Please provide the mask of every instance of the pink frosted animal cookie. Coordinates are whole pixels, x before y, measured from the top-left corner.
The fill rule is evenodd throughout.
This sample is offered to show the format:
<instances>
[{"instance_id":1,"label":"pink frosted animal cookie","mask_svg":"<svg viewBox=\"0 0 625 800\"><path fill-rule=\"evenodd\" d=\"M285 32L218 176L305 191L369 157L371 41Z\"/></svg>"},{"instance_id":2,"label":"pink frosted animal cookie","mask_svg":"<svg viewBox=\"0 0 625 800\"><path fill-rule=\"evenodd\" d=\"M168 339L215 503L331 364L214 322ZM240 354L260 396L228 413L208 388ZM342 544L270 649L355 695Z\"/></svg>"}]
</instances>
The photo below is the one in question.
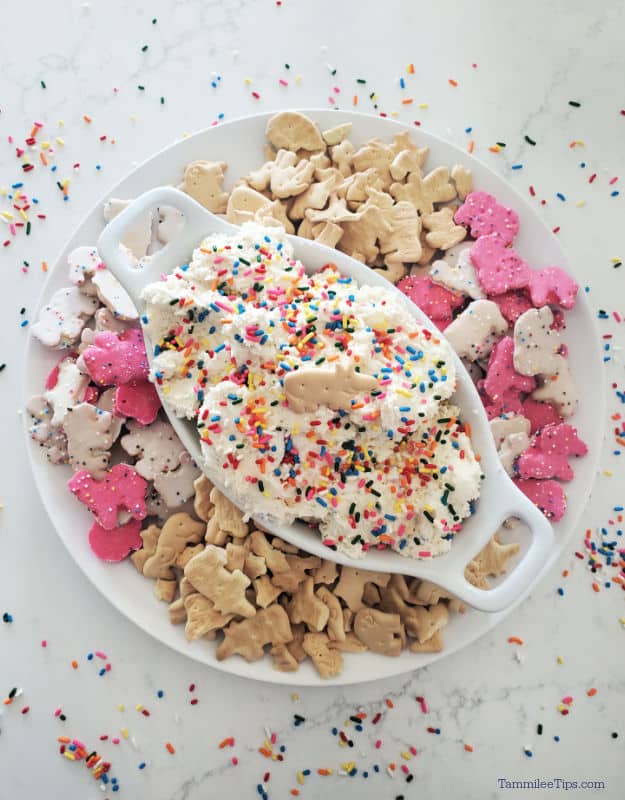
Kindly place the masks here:
<instances>
[{"instance_id":1,"label":"pink frosted animal cookie","mask_svg":"<svg viewBox=\"0 0 625 800\"><path fill-rule=\"evenodd\" d=\"M579 286L571 276L559 267L555 266L532 272L529 282L529 289L533 305L538 308L547 305L557 305L568 310L574 307Z\"/></svg>"},{"instance_id":2,"label":"pink frosted animal cookie","mask_svg":"<svg viewBox=\"0 0 625 800\"><path fill-rule=\"evenodd\" d=\"M453 320L453 311L463 305L464 298L433 282L429 276L407 276L397 284L398 288L428 316L441 330Z\"/></svg>"},{"instance_id":3,"label":"pink frosted animal cookie","mask_svg":"<svg viewBox=\"0 0 625 800\"><path fill-rule=\"evenodd\" d=\"M471 248L470 255L471 260L476 269L479 282L488 295L501 295L513 289L521 289L528 286L532 271L528 264L511 248L506 246L500 237L495 233L488 236L481 236Z\"/></svg>"},{"instance_id":4,"label":"pink frosted animal cookie","mask_svg":"<svg viewBox=\"0 0 625 800\"><path fill-rule=\"evenodd\" d=\"M514 210L500 205L492 195L484 192L477 191L468 194L463 204L455 213L454 220L457 224L468 226L472 237L476 239L483 236L497 235L504 245L510 244L518 233L519 227L519 218Z\"/></svg>"},{"instance_id":5,"label":"pink frosted animal cookie","mask_svg":"<svg viewBox=\"0 0 625 800\"><path fill-rule=\"evenodd\" d=\"M566 508L566 500L564 490L561 484L554 480L520 479L515 479L514 482L517 486L541 511L547 518L558 522L564 515Z\"/></svg>"},{"instance_id":6,"label":"pink frosted animal cookie","mask_svg":"<svg viewBox=\"0 0 625 800\"><path fill-rule=\"evenodd\" d=\"M147 483L133 468L126 464L117 464L105 473L103 480L96 480L85 470L77 471L68 483L69 489L94 515L98 523L106 530L112 530L118 526L118 512L124 509L135 519L140 520L146 517L145 498Z\"/></svg>"},{"instance_id":7,"label":"pink frosted animal cookie","mask_svg":"<svg viewBox=\"0 0 625 800\"><path fill-rule=\"evenodd\" d=\"M544 426L560 422L561 418L556 408L551 404L547 402L540 402L529 396L523 402L523 409L522 413L530 422L531 427L529 431L533 434Z\"/></svg>"},{"instance_id":8,"label":"pink frosted animal cookie","mask_svg":"<svg viewBox=\"0 0 625 800\"><path fill-rule=\"evenodd\" d=\"M500 295L496 295L491 298L497 304L503 317L507 320L510 325L514 325L519 316L532 307L532 303L528 293L525 289L512 290Z\"/></svg>"},{"instance_id":9,"label":"pink frosted animal cookie","mask_svg":"<svg viewBox=\"0 0 625 800\"><path fill-rule=\"evenodd\" d=\"M517 472L522 479L533 478L540 479L555 478L565 481L572 480L574 476L573 471L568 462L568 457L581 457L587 453L587 447L584 442L580 440L574 427L565 423L548 425L541 429L534 437L528 449L520 455L516 465Z\"/></svg>"},{"instance_id":10,"label":"pink frosted animal cookie","mask_svg":"<svg viewBox=\"0 0 625 800\"><path fill-rule=\"evenodd\" d=\"M486 393L492 400L496 401L507 393L511 392L524 393L529 393L535 388L536 384L534 377L522 375L515 370L513 362L514 343L511 337L506 336L494 346L489 359L486 377L484 381L484 389Z\"/></svg>"},{"instance_id":11,"label":"pink frosted animal cookie","mask_svg":"<svg viewBox=\"0 0 625 800\"><path fill-rule=\"evenodd\" d=\"M103 331L95 334L93 344L86 348L82 356L86 368L90 376L95 383L102 386L109 385L117 386L133 381L147 380L149 370L142 331L135 329L129 329L117 334L110 331Z\"/></svg>"},{"instance_id":12,"label":"pink frosted animal cookie","mask_svg":"<svg viewBox=\"0 0 625 800\"><path fill-rule=\"evenodd\" d=\"M132 519L128 522L112 530L107 530L96 522L91 528L88 535L89 544L95 555L103 561L115 563L121 561L128 556L130 552L141 548L143 542L140 533L142 524L140 520Z\"/></svg>"},{"instance_id":13,"label":"pink frosted animal cookie","mask_svg":"<svg viewBox=\"0 0 625 800\"><path fill-rule=\"evenodd\" d=\"M161 403L155 388L149 381L133 381L120 385L115 389L114 410L117 415L135 419L142 425L148 425L156 419Z\"/></svg>"},{"instance_id":14,"label":"pink frosted animal cookie","mask_svg":"<svg viewBox=\"0 0 625 800\"><path fill-rule=\"evenodd\" d=\"M492 421L504 414L515 414L519 415L523 413L521 394L518 390L504 390L502 394L493 401L484 390L484 381L478 381L478 387L485 409L488 419Z\"/></svg>"}]
</instances>

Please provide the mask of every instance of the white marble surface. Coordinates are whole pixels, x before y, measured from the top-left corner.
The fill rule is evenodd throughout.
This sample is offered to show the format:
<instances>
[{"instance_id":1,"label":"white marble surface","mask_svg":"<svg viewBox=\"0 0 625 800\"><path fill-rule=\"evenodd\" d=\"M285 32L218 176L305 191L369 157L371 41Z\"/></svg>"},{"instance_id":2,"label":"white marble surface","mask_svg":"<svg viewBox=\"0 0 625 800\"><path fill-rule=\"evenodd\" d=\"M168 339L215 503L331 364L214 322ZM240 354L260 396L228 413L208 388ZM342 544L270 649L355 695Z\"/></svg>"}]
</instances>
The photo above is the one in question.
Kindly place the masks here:
<instances>
[{"instance_id":1,"label":"white marble surface","mask_svg":"<svg viewBox=\"0 0 625 800\"><path fill-rule=\"evenodd\" d=\"M523 3L423 4L284 0L281 8L268 0L159 0L32 3L4 9L0 106L0 186L24 178L7 135L23 141L34 119L46 123L41 138L65 137L56 177L39 168L24 179L49 218L0 252L0 268L6 282L0 295L0 360L9 365L0 376L5 464L0 492L0 611L13 613L13 624L0 624L0 695L17 685L25 693L0 715L0 799L52 796L76 799L116 796L101 792L84 767L59 757L55 737L64 733L101 747L121 785L118 797L187 800L220 797L258 797L256 786L269 769L268 796L285 799L296 786L304 797L405 798L421 796L457 798L553 797L553 790L502 790L497 779L602 779L608 787L596 796L622 798L624 774L623 594L616 585L595 595L587 569L574 556L586 527L602 526L625 498L619 457L614 456L613 421L597 419L609 433L591 504L563 560L501 627L465 652L409 677L343 690L301 690L295 703L290 689L250 683L206 670L165 649L120 617L88 583L61 547L33 490L16 417L25 333L19 322L30 315L43 280L41 260L52 262L66 237L91 205L137 161L224 113L228 119L257 110L290 106L328 106L328 95L347 107L357 90L360 110L373 110L368 92L377 91L379 108L463 144L473 137L477 153L525 192L530 183L547 203L542 212L572 255L579 281L590 285L593 307L623 311L623 269L613 269L611 259L625 256L622 197L609 197L625 180L623 4L614 0L592 6L579 0ZM358 735L354 749L341 749L329 731L361 706L371 715L381 706L386 712L383 723ZM368 778L311 775L301 787L295 779L299 769L337 766L352 758L361 771L380 763L382 773ZM410 765L416 781L390 780L384 769L410 744L420 752ZM267 725L287 747L284 763L266 761L257 752ZM623 389L623 360L617 351L606 369L610 413L625 411L609 386L614 381ZM105 649L114 669L101 679L85 654ZM126 726L137 745L97 741L102 732L113 736ZM612 320L600 324L615 348L623 342L622 327ZM70 202L63 203L55 178L71 177ZM568 717L556 708L566 694L575 698ZM196 682L199 705L189 706L189 683ZM217 748L222 737L236 736L234 750ZM426 696L430 713L422 715L414 695ZM486 148L499 140L508 145L496 155ZM510 634L524 638L522 648L506 643ZM53 718L55 707L62 706L67 722ZM138 703L151 710L149 719L134 709ZM175 743L176 755L166 753L165 741ZM523 141L524 133L538 141L534 148ZM293 713L307 718L294 729ZM440 736L427 733L427 726L441 727ZM402 96L415 98L412 106L401 105Z\"/></svg>"}]
</instances>

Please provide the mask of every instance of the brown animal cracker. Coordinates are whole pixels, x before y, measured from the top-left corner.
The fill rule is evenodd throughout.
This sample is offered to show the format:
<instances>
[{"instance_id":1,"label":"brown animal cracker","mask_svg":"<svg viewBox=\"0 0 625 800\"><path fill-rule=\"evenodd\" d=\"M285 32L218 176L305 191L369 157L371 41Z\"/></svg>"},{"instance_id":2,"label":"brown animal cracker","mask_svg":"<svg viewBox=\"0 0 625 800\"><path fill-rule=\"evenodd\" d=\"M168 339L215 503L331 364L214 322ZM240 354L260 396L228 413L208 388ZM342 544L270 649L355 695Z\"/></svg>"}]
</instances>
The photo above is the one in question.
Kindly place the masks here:
<instances>
[{"instance_id":1,"label":"brown animal cracker","mask_svg":"<svg viewBox=\"0 0 625 800\"><path fill-rule=\"evenodd\" d=\"M178 188L187 194L213 213L225 213L228 202L228 193L223 191L224 174L228 165L224 162L195 161L189 163L185 169L183 180Z\"/></svg>"},{"instance_id":2,"label":"brown animal cracker","mask_svg":"<svg viewBox=\"0 0 625 800\"><path fill-rule=\"evenodd\" d=\"M293 596L287 610L291 621L295 623L305 622L310 629L317 631L323 630L328 622L330 613L329 606L316 596L314 592L314 585L312 577L308 577L299 587L297 591Z\"/></svg>"},{"instance_id":3,"label":"brown animal cracker","mask_svg":"<svg viewBox=\"0 0 625 800\"><path fill-rule=\"evenodd\" d=\"M196 590L212 601L216 610L224 614L234 614L249 618L256 614L256 609L248 601L245 596L245 589L250 585L250 581L239 569L230 572L226 569L227 557L225 549L212 545L207 545L204 551L193 557L184 568L185 577L192 583Z\"/></svg>"},{"instance_id":4,"label":"brown animal cracker","mask_svg":"<svg viewBox=\"0 0 625 800\"><path fill-rule=\"evenodd\" d=\"M327 624L327 631L331 640L338 641L345 641L345 630L342 609L339 599L325 586L321 586L316 592L317 597L327 606L329 613Z\"/></svg>"},{"instance_id":5,"label":"brown animal cracker","mask_svg":"<svg viewBox=\"0 0 625 800\"><path fill-rule=\"evenodd\" d=\"M416 172L409 175L406 183L393 183L390 187L390 192L397 201L404 200L411 202L418 211L421 216L431 214L434 209L434 203L448 202L456 198L456 191L449 179L449 170L442 166L436 168L423 178Z\"/></svg>"},{"instance_id":6,"label":"brown animal cracker","mask_svg":"<svg viewBox=\"0 0 625 800\"><path fill-rule=\"evenodd\" d=\"M277 603L268 608L259 610L254 617L239 622L233 621L224 630L224 638L218 647L216 653L217 660L221 661L235 654L240 654L249 662L262 658L264 653L263 647L268 644L276 645L289 643L293 636L286 611Z\"/></svg>"},{"instance_id":7,"label":"brown animal cracker","mask_svg":"<svg viewBox=\"0 0 625 800\"><path fill-rule=\"evenodd\" d=\"M303 150L309 151L324 150L326 145L316 124L308 117L298 112L286 111L277 114L269 120L266 130L266 138L276 150L284 149L292 151Z\"/></svg>"},{"instance_id":8,"label":"brown animal cracker","mask_svg":"<svg viewBox=\"0 0 625 800\"><path fill-rule=\"evenodd\" d=\"M173 579L174 575L172 568L180 554L188 544L196 544L200 542L204 534L206 524L193 520L187 513L178 513L173 515L164 523L157 541L154 553L148 557L143 567L143 573L146 577L153 578Z\"/></svg>"},{"instance_id":9,"label":"brown animal cracker","mask_svg":"<svg viewBox=\"0 0 625 800\"><path fill-rule=\"evenodd\" d=\"M341 572L340 578L338 583L334 590L334 594L342 598L352 611L357 612L363 605L363 592L366 583L370 582L380 586L386 586L390 579L390 575L383 573L364 570L343 566Z\"/></svg>"},{"instance_id":10,"label":"brown animal cracker","mask_svg":"<svg viewBox=\"0 0 625 800\"><path fill-rule=\"evenodd\" d=\"M270 578L266 575L262 575L254 580L253 584L256 595L255 601L257 606L261 608L266 608L274 603L278 598L282 591L282 590L273 585Z\"/></svg>"},{"instance_id":11,"label":"brown animal cracker","mask_svg":"<svg viewBox=\"0 0 625 800\"><path fill-rule=\"evenodd\" d=\"M206 476L202 474L195 480L194 485L195 494L194 499L194 510L196 515L203 521L208 522L214 507L209 495L213 489L213 485Z\"/></svg>"},{"instance_id":12,"label":"brown animal cracker","mask_svg":"<svg viewBox=\"0 0 625 800\"><path fill-rule=\"evenodd\" d=\"M215 508L214 516L219 528L235 538L243 538L247 536L248 532L248 526L243 520L243 513L224 495L215 487L211 490L210 499Z\"/></svg>"},{"instance_id":13,"label":"brown animal cracker","mask_svg":"<svg viewBox=\"0 0 625 800\"><path fill-rule=\"evenodd\" d=\"M391 656L397 656L401 653L405 640L405 636L399 615L386 613L372 608L361 608L354 617L354 634L373 652Z\"/></svg>"},{"instance_id":14,"label":"brown animal cracker","mask_svg":"<svg viewBox=\"0 0 625 800\"><path fill-rule=\"evenodd\" d=\"M255 219L258 212L263 209L271 205L271 200L251 187L245 185L241 185L234 188L230 195L227 206L226 213L226 219L233 224L238 224Z\"/></svg>"},{"instance_id":15,"label":"brown animal cracker","mask_svg":"<svg viewBox=\"0 0 625 800\"><path fill-rule=\"evenodd\" d=\"M274 669L284 672L292 672L297 670L299 665L298 662L289 650L287 644L278 644L271 647L269 652L271 656Z\"/></svg>"},{"instance_id":16,"label":"brown animal cracker","mask_svg":"<svg viewBox=\"0 0 625 800\"><path fill-rule=\"evenodd\" d=\"M232 614L225 615L218 611L210 600L198 593L193 593L185 597L183 602L186 614L185 636L189 642L204 636L208 633L224 628L233 618Z\"/></svg>"},{"instance_id":17,"label":"brown animal cracker","mask_svg":"<svg viewBox=\"0 0 625 800\"><path fill-rule=\"evenodd\" d=\"M289 407L298 414L307 411L314 411L321 406L326 406L333 409L349 409L354 395L360 392L365 392L376 388L378 384L377 380L372 376L364 375L356 372L353 365L335 364L330 369L316 368L304 368L288 373L284 380L284 387Z\"/></svg>"},{"instance_id":18,"label":"brown animal cracker","mask_svg":"<svg viewBox=\"0 0 625 800\"><path fill-rule=\"evenodd\" d=\"M305 652L312 660L315 667L322 678L328 678L335 677L342 671L343 661L341 654L335 649L329 647L329 637L324 633L305 633L303 641L303 648Z\"/></svg>"}]
</instances>

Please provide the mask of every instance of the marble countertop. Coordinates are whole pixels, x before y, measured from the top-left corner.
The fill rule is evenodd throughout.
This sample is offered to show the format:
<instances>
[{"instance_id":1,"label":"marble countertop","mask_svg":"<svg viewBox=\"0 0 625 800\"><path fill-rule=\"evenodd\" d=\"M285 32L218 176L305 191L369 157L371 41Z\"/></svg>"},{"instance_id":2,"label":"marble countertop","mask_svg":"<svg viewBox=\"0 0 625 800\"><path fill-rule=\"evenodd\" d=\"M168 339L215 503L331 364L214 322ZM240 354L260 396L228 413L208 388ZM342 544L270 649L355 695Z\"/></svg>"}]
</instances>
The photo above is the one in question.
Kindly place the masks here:
<instances>
[{"instance_id":1,"label":"marble countertop","mask_svg":"<svg viewBox=\"0 0 625 800\"><path fill-rule=\"evenodd\" d=\"M91 586L61 546L33 489L17 417L26 328L44 278L41 261L51 262L87 210L133 165L183 135L223 119L288 106L350 107L357 92L361 111L393 113L465 147L473 138L476 154L525 193L533 186L535 204L570 252L579 283L589 286L592 307L608 312L599 333L609 336L605 377L609 414L623 413L623 329L611 312L625 314L623 283L623 195L615 194L625 179L624 6L615 0L593 6L578 0L513 4L413 4L392 0L380 4L297 0L141 0L33 2L5 13L0 91L0 187L24 181L48 217L0 250L0 266L7 285L1 293L0 400L5 424L2 445L7 454L0 493L0 613L11 613L13 622L0 622L0 695L18 687L24 692L0 712L0 799L51 796L74 800L113 796L165 800L261 796L257 784L271 798L303 797L389 798L426 796L456 798L553 797L554 789L506 789L505 781L561 780L605 782L597 797L623 797L624 615L621 587L606 588L573 553L583 548L583 530L609 526L625 497L614 428L623 424L615 417L596 420L606 431L605 448L590 505L560 562L503 624L473 646L413 675L352 688L296 689L248 682L209 670L165 648L125 620ZM83 764L70 762L58 755L57 736L78 737L110 760L119 791L110 783L102 792ZM15 153L36 119L51 142L58 136L58 178L41 167L25 175ZM258 751L269 731L275 733L283 761L265 759ZM344 722L361 710L382 720L359 731ZM86 654L105 650L113 669L101 677ZM336 769L353 760L359 774L318 776L317 768ZM355 746L339 748L333 727L346 731ZM55 181L71 178L70 201L65 203ZM406 763L416 779L407 784L401 765ZM400 756L412 746L419 752L410 762ZM426 697L429 712L424 715L415 697ZM219 748L220 741L233 736L235 746ZM398 762L393 780L386 769L391 761ZM511 634L524 640L522 646L508 644Z\"/></svg>"}]
</instances>

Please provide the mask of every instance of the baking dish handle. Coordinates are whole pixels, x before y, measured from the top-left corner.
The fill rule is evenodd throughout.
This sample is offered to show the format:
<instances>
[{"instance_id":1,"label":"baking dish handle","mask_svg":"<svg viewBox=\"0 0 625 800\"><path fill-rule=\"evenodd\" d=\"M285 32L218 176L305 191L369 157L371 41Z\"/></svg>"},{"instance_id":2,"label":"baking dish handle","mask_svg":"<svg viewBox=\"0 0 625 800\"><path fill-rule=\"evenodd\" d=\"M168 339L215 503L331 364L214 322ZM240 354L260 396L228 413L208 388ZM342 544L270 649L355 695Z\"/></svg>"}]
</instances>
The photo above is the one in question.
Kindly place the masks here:
<instances>
[{"instance_id":1,"label":"baking dish handle","mask_svg":"<svg viewBox=\"0 0 625 800\"><path fill-rule=\"evenodd\" d=\"M97 248L101 259L122 285L137 307L141 308L141 292L146 285L155 281L189 259L202 237L210 233L231 233L236 230L234 226L210 212L186 194L172 187L166 186L150 190L134 200L112 220L108 224L98 239ZM173 239L153 255L145 257L138 265L133 265L127 249L121 244L125 231L144 212L160 206L172 206L182 214L182 226L175 233Z\"/></svg>"}]
</instances>

